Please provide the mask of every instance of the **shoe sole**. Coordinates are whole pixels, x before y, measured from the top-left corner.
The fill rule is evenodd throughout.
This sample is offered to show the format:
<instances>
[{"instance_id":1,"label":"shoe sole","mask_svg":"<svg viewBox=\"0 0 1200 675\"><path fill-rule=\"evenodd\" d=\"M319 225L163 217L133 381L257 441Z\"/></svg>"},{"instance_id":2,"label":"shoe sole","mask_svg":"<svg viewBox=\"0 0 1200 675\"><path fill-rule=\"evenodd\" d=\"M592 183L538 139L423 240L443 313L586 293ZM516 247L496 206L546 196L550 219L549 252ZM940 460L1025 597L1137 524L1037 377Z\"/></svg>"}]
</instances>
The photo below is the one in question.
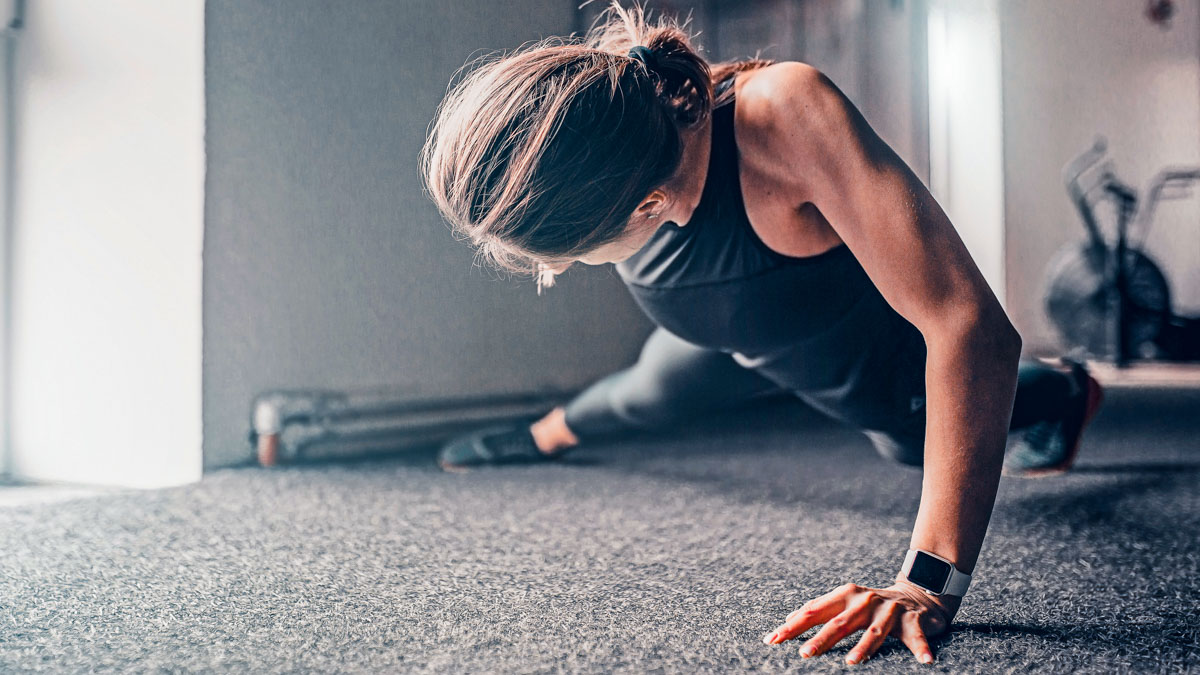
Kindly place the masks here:
<instances>
[{"instance_id":1,"label":"shoe sole","mask_svg":"<svg viewBox=\"0 0 1200 675\"><path fill-rule=\"evenodd\" d=\"M1089 374L1086 381L1087 395L1085 414L1073 444L1063 461L1053 466L1019 472L1005 473L1006 476L1026 478L1044 478L1060 475L1067 472L1073 464L1081 446L1084 430L1098 411L1104 399L1103 389L1099 382Z\"/></svg>"},{"instance_id":2,"label":"shoe sole","mask_svg":"<svg viewBox=\"0 0 1200 675\"><path fill-rule=\"evenodd\" d=\"M439 460L438 465L443 471L449 473L467 473L471 470L467 465L459 465L441 462Z\"/></svg>"}]
</instances>

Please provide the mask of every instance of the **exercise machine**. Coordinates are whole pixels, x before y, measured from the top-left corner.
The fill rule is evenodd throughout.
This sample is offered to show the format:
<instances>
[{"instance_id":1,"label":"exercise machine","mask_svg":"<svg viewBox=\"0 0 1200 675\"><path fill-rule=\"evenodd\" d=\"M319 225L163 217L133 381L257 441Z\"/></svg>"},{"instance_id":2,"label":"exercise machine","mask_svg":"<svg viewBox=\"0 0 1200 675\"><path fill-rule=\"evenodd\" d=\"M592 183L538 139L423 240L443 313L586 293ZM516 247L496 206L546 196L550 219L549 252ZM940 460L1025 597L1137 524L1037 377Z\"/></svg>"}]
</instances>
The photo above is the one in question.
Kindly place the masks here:
<instances>
[{"instance_id":1,"label":"exercise machine","mask_svg":"<svg viewBox=\"0 0 1200 675\"><path fill-rule=\"evenodd\" d=\"M1111 361L1121 368L1136 359L1179 361L1200 359L1200 318L1179 316L1172 312L1170 287L1158 264L1143 250L1159 201L1191 197L1193 184L1200 182L1200 167L1171 168L1161 171L1150 182L1144 204L1139 211L1137 191L1116 177L1109 162L1104 162L1108 145L1103 137L1098 137L1092 146L1066 164L1062 172L1067 192L1079 214L1087 235L1083 242L1062 248L1050 262L1045 307L1048 317L1068 346L1084 357ZM1114 205L1116 216L1115 231L1112 243L1104 235L1096 216L1096 206L1106 199Z\"/></svg>"}]
</instances>

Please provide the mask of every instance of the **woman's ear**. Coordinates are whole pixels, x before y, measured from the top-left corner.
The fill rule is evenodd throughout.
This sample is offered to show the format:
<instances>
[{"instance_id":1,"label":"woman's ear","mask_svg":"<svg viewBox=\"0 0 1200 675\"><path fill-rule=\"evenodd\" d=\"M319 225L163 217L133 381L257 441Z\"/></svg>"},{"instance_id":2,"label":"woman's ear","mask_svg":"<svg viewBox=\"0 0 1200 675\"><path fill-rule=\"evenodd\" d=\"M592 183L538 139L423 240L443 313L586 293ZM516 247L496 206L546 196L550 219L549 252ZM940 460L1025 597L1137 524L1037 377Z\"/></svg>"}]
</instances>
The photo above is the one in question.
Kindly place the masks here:
<instances>
[{"instance_id":1,"label":"woman's ear","mask_svg":"<svg viewBox=\"0 0 1200 675\"><path fill-rule=\"evenodd\" d=\"M639 216L648 219L653 219L660 218L666 206L667 200L667 194L660 188L656 188L649 193L636 208L635 213Z\"/></svg>"}]
</instances>

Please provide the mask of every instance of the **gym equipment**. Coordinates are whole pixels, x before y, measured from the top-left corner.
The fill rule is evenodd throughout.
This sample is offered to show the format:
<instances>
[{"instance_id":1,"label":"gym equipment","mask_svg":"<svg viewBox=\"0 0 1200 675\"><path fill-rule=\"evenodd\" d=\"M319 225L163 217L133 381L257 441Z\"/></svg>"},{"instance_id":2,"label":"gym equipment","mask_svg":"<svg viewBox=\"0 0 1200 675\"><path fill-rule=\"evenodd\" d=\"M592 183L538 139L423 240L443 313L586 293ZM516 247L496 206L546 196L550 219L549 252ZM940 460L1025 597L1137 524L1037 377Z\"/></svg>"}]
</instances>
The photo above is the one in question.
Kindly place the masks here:
<instances>
[{"instance_id":1,"label":"gym equipment","mask_svg":"<svg viewBox=\"0 0 1200 675\"><path fill-rule=\"evenodd\" d=\"M1172 19L1176 12L1173 0L1147 0L1147 5L1145 11L1145 15L1149 20L1165 29L1169 27Z\"/></svg>"},{"instance_id":2,"label":"gym equipment","mask_svg":"<svg viewBox=\"0 0 1200 675\"><path fill-rule=\"evenodd\" d=\"M1081 243L1065 247L1050 261L1045 302L1046 313L1066 344L1092 358L1110 360L1122 367L1134 359L1192 360L1200 358L1200 318L1181 317L1172 312L1169 284L1156 263L1142 250L1160 200L1191 197L1190 185L1200 181L1200 167L1174 168L1162 171L1150 182L1147 200L1139 213L1137 192L1116 177L1109 162L1101 163L1108 149L1104 137L1097 137L1092 146L1066 164L1062 172L1067 191L1083 222L1088 237ZM1107 198L1116 206L1115 242L1110 246L1097 223L1095 205ZM1135 222L1138 242L1130 243L1130 222Z\"/></svg>"},{"instance_id":3,"label":"gym equipment","mask_svg":"<svg viewBox=\"0 0 1200 675\"><path fill-rule=\"evenodd\" d=\"M499 422L530 421L568 400L569 395L561 392L538 394L460 398L418 399L405 392L387 389L372 389L352 392L317 390L270 391L256 397L252 405L250 443L255 450L259 464L265 467L300 461L353 458L409 450L442 442L458 434L470 432Z\"/></svg>"}]
</instances>

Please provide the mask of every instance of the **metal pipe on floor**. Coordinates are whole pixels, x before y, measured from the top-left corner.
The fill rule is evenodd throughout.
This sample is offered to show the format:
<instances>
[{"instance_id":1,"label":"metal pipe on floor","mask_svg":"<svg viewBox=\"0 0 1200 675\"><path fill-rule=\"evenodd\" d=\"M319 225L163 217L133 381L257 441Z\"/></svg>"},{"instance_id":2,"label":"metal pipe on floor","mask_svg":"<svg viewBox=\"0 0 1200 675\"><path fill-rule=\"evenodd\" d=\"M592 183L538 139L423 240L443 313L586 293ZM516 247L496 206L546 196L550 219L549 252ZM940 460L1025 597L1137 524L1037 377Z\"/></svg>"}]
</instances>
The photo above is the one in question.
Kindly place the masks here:
<instances>
[{"instance_id":1,"label":"metal pipe on floor","mask_svg":"<svg viewBox=\"0 0 1200 675\"><path fill-rule=\"evenodd\" d=\"M351 458L399 451L446 440L453 436L490 425L521 420L533 420L569 399L569 393L555 392L537 394L430 399L414 397L411 393L390 389L374 389L354 391L312 390L270 391L257 396L252 404L250 441L260 465L266 467L314 459Z\"/></svg>"}]
</instances>

